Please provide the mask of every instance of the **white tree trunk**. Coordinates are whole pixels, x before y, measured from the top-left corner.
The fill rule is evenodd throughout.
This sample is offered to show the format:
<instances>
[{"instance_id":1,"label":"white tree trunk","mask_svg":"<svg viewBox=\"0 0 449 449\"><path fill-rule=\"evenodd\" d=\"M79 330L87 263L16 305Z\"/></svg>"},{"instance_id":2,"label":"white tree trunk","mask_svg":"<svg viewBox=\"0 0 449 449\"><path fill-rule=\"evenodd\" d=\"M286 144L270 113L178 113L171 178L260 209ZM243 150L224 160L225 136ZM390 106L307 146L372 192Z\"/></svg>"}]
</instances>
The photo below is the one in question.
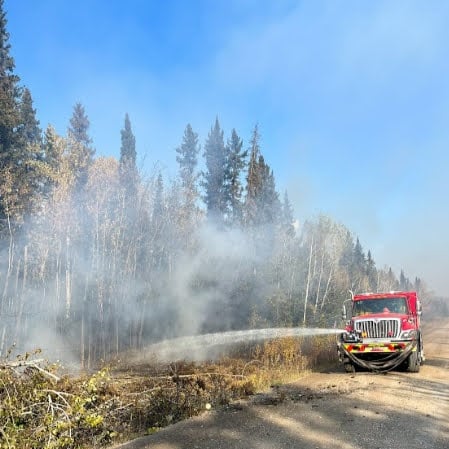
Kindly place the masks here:
<instances>
[{"instance_id":1,"label":"white tree trunk","mask_svg":"<svg viewBox=\"0 0 449 449\"><path fill-rule=\"evenodd\" d=\"M313 236L312 238L310 248L309 258L308 265L308 272L307 276L306 289L304 303L303 324L307 323L306 322L307 314L307 308L309 292L310 285L311 279L312 257L313 251Z\"/></svg>"}]
</instances>

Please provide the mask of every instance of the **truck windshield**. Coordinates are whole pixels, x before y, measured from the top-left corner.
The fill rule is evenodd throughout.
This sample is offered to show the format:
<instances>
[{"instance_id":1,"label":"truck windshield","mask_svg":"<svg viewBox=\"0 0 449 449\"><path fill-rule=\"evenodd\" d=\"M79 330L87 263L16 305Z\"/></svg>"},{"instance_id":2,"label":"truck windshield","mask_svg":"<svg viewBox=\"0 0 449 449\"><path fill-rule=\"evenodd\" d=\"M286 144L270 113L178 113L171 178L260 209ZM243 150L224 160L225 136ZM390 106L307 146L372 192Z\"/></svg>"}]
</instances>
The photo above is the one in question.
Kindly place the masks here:
<instances>
[{"instance_id":1,"label":"truck windshield","mask_svg":"<svg viewBox=\"0 0 449 449\"><path fill-rule=\"evenodd\" d=\"M357 316L369 314L388 313L399 313L403 314L407 313L407 303L405 297L390 297L386 298L378 298L358 300L354 302L353 307L353 316Z\"/></svg>"}]
</instances>

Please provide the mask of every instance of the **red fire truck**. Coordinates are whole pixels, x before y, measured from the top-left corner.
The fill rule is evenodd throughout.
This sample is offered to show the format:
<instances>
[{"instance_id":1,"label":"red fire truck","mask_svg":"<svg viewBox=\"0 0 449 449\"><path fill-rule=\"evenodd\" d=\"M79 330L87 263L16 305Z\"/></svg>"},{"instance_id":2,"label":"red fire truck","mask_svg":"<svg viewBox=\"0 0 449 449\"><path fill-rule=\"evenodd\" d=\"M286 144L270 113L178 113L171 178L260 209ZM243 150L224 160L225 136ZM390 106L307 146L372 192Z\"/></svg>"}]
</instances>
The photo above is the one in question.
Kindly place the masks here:
<instances>
[{"instance_id":1,"label":"red fire truck","mask_svg":"<svg viewBox=\"0 0 449 449\"><path fill-rule=\"evenodd\" d=\"M424 353L420 319L422 311L416 292L395 291L386 293L368 293L352 295L351 299L347 300L343 306L343 318L345 322L345 331L337 336L337 347L340 360L343 364L346 372L354 372L357 366L374 371L388 371L404 365L409 372L419 372L420 366L424 361ZM349 301L351 307L346 307Z\"/></svg>"}]
</instances>

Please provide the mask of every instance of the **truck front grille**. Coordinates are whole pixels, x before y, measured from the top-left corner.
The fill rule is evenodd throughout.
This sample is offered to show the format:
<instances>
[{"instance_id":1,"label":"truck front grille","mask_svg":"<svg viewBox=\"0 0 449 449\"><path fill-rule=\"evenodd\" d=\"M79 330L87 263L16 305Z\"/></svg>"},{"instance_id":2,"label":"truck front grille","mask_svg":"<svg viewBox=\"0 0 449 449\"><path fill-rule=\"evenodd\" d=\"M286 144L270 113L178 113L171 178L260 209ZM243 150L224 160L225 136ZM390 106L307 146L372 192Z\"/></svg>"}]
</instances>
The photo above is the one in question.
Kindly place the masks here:
<instances>
[{"instance_id":1,"label":"truck front grille","mask_svg":"<svg viewBox=\"0 0 449 449\"><path fill-rule=\"evenodd\" d=\"M362 335L367 338L398 338L400 330L400 324L398 319L366 319L362 320L355 320L355 330L362 332Z\"/></svg>"}]
</instances>

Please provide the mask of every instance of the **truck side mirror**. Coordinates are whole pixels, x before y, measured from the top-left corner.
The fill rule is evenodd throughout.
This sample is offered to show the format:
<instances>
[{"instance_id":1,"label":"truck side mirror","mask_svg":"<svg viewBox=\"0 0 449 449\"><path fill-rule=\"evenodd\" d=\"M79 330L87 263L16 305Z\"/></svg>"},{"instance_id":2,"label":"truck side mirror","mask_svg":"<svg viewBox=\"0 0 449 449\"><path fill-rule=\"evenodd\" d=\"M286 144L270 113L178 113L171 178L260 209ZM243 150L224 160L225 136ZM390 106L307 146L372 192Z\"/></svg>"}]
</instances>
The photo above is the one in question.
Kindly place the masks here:
<instances>
[{"instance_id":1,"label":"truck side mirror","mask_svg":"<svg viewBox=\"0 0 449 449\"><path fill-rule=\"evenodd\" d=\"M422 306L420 301L417 301L417 313L419 317L422 313Z\"/></svg>"}]
</instances>

